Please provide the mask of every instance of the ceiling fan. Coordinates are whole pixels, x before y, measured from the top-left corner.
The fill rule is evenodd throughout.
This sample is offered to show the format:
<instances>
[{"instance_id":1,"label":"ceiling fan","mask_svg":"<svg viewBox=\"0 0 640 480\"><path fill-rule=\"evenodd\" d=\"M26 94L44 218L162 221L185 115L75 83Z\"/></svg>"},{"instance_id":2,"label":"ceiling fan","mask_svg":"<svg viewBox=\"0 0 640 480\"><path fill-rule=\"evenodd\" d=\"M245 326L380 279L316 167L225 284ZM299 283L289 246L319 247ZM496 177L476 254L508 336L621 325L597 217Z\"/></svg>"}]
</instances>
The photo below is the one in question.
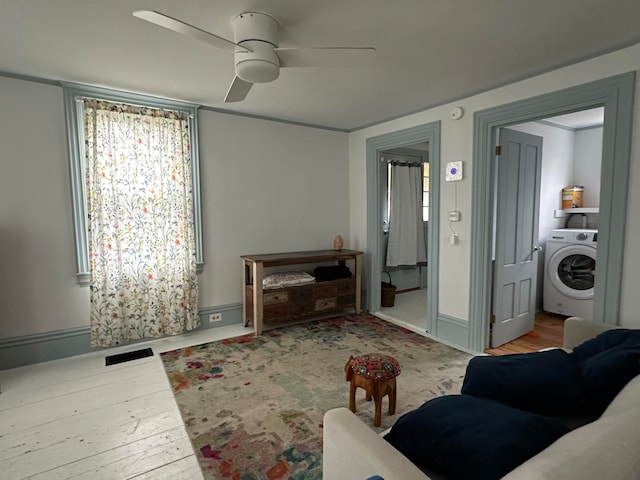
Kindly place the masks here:
<instances>
[{"instance_id":1,"label":"ceiling fan","mask_svg":"<svg viewBox=\"0 0 640 480\"><path fill-rule=\"evenodd\" d=\"M155 11L142 10L133 12L134 16L159 26L224 49L234 50L235 68L235 76L224 98L224 103L243 101L254 83L268 83L278 78L280 67L319 67L328 66L349 67L366 65L375 60L376 50L371 47L293 48L278 48L278 22L268 14L256 12L247 12L237 15L233 21L234 40L232 41L171 17Z\"/></svg>"}]
</instances>

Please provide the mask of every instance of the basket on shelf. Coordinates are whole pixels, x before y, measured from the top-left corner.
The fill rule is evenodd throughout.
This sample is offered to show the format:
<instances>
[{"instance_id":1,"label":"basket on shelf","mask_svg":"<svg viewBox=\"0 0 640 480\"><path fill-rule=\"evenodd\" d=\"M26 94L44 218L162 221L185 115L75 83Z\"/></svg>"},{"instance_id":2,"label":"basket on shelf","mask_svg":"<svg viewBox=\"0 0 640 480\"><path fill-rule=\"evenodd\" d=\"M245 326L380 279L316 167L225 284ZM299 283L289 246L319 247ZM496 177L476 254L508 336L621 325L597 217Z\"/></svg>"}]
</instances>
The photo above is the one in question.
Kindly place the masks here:
<instances>
[{"instance_id":1,"label":"basket on shelf","mask_svg":"<svg viewBox=\"0 0 640 480\"><path fill-rule=\"evenodd\" d=\"M381 307L393 307L395 303L395 299L397 287L391 283L391 277L388 271L381 271L388 276L390 282L381 282Z\"/></svg>"}]
</instances>

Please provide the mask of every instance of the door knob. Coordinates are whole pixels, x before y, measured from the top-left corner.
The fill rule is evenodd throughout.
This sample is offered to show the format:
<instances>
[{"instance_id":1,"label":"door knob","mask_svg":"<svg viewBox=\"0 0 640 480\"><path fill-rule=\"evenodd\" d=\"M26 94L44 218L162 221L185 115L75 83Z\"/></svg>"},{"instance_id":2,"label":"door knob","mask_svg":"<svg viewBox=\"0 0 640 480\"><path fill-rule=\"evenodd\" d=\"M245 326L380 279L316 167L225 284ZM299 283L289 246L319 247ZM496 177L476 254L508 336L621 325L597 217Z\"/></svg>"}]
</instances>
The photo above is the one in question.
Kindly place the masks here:
<instances>
[{"instance_id":1,"label":"door knob","mask_svg":"<svg viewBox=\"0 0 640 480\"><path fill-rule=\"evenodd\" d=\"M526 259L524 260L528 262L533 260L533 254L538 251L542 251L543 247L538 245L536 246L534 246L532 251L530 253L526 258Z\"/></svg>"}]
</instances>

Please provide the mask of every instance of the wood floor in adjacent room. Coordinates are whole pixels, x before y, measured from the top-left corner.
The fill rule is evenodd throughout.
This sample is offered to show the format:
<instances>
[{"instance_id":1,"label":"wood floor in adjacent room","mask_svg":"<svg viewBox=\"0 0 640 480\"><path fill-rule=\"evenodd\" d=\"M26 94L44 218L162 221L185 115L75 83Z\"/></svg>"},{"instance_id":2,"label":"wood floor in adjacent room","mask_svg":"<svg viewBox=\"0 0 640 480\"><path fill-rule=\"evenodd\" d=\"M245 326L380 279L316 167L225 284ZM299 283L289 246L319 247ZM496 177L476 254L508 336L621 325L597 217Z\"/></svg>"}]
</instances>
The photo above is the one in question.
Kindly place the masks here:
<instances>
[{"instance_id":1,"label":"wood floor in adjacent room","mask_svg":"<svg viewBox=\"0 0 640 480\"><path fill-rule=\"evenodd\" d=\"M202 331L9 370L0 371L0 478L10 480L28 479L147 479L186 480L203 479L188 438L158 353L165 351L252 332L240 325ZM153 348L154 356L106 367L104 356L146 348Z\"/></svg>"},{"instance_id":2,"label":"wood floor in adjacent room","mask_svg":"<svg viewBox=\"0 0 640 480\"><path fill-rule=\"evenodd\" d=\"M486 353L493 355L503 355L517 353L528 353L538 351L543 348L556 347L561 347L563 342L564 324L565 317L560 315L548 314L544 312L536 313L534 331L499 347L485 350Z\"/></svg>"},{"instance_id":3,"label":"wood floor in adjacent room","mask_svg":"<svg viewBox=\"0 0 640 480\"><path fill-rule=\"evenodd\" d=\"M555 347L561 347L563 342L564 324L565 316L540 312L536 314L534 330L532 334L526 335L497 348L485 350L486 353L493 355L502 355L516 353L525 353L534 352L544 348ZM427 289L418 290L398 293L395 298L395 303L393 307L383 307L375 314L382 318L420 333L426 328L427 322L426 313L427 297Z\"/></svg>"}]
</instances>

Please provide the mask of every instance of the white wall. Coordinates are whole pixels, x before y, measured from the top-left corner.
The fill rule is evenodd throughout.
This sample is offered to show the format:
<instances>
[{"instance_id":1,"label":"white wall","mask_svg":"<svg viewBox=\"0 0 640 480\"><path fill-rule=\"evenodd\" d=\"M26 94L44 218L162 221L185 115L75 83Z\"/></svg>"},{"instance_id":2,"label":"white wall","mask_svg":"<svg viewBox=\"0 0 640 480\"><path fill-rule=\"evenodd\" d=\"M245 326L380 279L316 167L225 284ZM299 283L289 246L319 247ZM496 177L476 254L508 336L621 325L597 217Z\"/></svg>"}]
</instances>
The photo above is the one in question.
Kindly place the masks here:
<instances>
[{"instance_id":1,"label":"white wall","mask_svg":"<svg viewBox=\"0 0 640 480\"><path fill-rule=\"evenodd\" d=\"M583 202L583 207L598 207L600 200L600 179L602 160L602 143L603 127L597 127L582 130L578 130L575 134L575 149L573 179L575 185L584 185Z\"/></svg>"},{"instance_id":2,"label":"white wall","mask_svg":"<svg viewBox=\"0 0 640 480\"><path fill-rule=\"evenodd\" d=\"M200 160L201 164L204 238L206 267L200 279L201 305L208 306L241 302L242 283L240 255L333 248L333 240L338 233L345 238L345 248L352 247L349 231L347 137L345 133L335 132L207 111L201 111L199 119Z\"/></svg>"},{"instance_id":3,"label":"white wall","mask_svg":"<svg viewBox=\"0 0 640 480\"><path fill-rule=\"evenodd\" d=\"M70 188L62 94L62 88L0 77L0 103L2 110L0 117L0 163L2 171L0 175L0 337L42 332L82 326L88 322L88 290L77 286L75 275L75 257Z\"/></svg>"},{"instance_id":4,"label":"white wall","mask_svg":"<svg viewBox=\"0 0 640 480\"><path fill-rule=\"evenodd\" d=\"M462 221L457 227L460 240L459 246L449 246L445 214L452 202L454 186L441 180L445 173L440 171L441 199L439 298L439 313L468 321L469 307L470 268L471 182L473 171L472 147L473 143L473 116L474 112L624 73L640 69L640 44L625 49L461 100L351 133L349 139L351 227L356 246L361 249L366 248L366 139L372 137L435 121L442 121L441 146L442 168L448 161L461 160L466 162L465 179L457 183L459 208L462 212ZM626 256L622 295L621 318L623 324L640 326L640 298L635 292L635 285L640 284L640 249L630 247L640 233L640 145L640 110L637 95L634 113L633 138L626 244L625 248ZM462 106L465 110L465 116L459 121L450 120L449 113L454 106Z\"/></svg>"},{"instance_id":5,"label":"white wall","mask_svg":"<svg viewBox=\"0 0 640 480\"><path fill-rule=\"evenodd\" d=\"M205 269L200 278L200 305L206 307L239 303L242 297L240 255L278 251L331 248L336 233L345 236L345 247L352 247L349 228L347 134L207 111L201 111L199 128ZM75 253L62 89L56 86L0 77L0 102L3 114L0 118L1 171L0 176L0 338L4 338L86 326L89 318L88 289L77 285L75 275Z\"/></svg>"}]
</instances>

